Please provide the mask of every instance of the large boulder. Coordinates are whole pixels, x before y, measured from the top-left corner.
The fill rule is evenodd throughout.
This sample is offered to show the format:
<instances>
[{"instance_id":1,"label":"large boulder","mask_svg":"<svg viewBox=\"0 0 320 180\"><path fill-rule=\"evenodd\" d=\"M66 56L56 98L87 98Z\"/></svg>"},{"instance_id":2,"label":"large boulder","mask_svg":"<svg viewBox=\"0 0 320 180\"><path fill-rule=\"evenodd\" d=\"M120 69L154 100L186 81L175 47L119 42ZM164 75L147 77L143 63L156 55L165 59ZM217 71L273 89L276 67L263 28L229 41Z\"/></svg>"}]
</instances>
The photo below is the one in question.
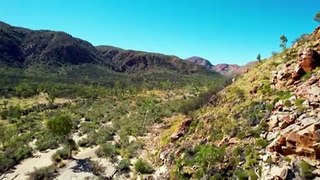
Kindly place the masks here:
<instances>
[{"instance_id":1,"label":"large boulder","mask_svg":"<svg viewBox=\"0 0 320 180\"><path fill-rule=\"evenodd\" d=\"M283 155L287 155L296 154L296 155L308 157L312 159L320 159L320 148L319 144L320 136L320 122L314 119L308 118L302 120L300 126L294 124L283 130L282 134L277 138L268 146L268 150L272 152L276 152Z\"/></svg>"},{"instance_id":2,"label":"large boulder","mask_svg":"<svg viewBox=\"0 0 320 180\"><path fill-rule=\"evenodd\" d=\"M315 51L311 49L308 49L304 51L300 54L299 60L300 62L299 64L302 69L306 72L309 72L316 68L316 67L320 65L320 58L319 54Z\"/></svg>"},{"instance_id":3,"label":"large boulder","mask_svg":"<svg viewBox=\"0 0 320 180\"><path fill-rule=\"evenodd\" d=\"M297 65L291 75L292 80L297 81L298 80L305 74L305 70L299 65Z\"/></svg>"}]
</instances>

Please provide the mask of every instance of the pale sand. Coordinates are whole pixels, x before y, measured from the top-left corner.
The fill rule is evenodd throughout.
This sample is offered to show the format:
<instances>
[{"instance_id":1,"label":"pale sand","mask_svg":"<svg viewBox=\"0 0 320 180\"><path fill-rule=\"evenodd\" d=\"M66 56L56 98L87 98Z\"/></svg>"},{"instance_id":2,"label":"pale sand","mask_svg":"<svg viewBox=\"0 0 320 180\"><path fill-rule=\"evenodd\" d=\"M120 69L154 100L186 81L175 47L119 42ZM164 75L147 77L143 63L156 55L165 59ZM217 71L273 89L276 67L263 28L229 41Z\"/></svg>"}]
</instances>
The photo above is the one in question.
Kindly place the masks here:
<instances>
[{"instance_id":1,"label":"pale sand","mask_svg":"<svg viewBox=\"0 0 320 180\"><path fill-rule=\"evenodd\" d=\"M19 180L24 180L28 178L27 174L34 171L36 167L38 169L40 168L49 166L53 164L52 160L51 159L52 155L59 149L54 149L56 150L49 150L46 152L39 152L35 153L33 157L23 160L20 164L16 166L7 174L5 176L3 179L4 180L12 180L10 179Z\"/></svg>"},{"instance_id":2,"label":"pale sand","mask_svg":"<svg viewBox=\"0 0 320 180\"><path fill-rule=\"evenodd\" d=\"M66 163L66 167L63 168L59 170L59 176L55 179L62 180L72 179L76 180L89 178L87 179L99 179L95 175L90 172L90 170L87 159L90 159L94 161L97 161L106 168L105 175L107 176L111 176L115 172L115 168L113 164L108 161L109 160L98 158L95 153L95 152L98 148L98 146L91 148L81 148L78 154L74 156L74 160L69 161Z\"/></svg>"}]
</instances>

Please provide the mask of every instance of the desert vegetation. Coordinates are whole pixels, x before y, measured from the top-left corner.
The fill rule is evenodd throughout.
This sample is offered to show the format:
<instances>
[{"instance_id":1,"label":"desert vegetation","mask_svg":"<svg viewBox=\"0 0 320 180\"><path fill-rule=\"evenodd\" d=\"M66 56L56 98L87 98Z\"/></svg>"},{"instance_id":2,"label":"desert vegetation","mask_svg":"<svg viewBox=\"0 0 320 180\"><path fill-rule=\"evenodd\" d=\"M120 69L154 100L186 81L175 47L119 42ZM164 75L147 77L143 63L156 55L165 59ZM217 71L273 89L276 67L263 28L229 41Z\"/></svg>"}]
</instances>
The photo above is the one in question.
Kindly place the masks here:
<instances>
[{"instance_id":1,"label":"desert vegetation","mask_svg":"<svg viewBox=\"0 0 320 180\"><path fill-rule=\"evenodd\" d=\"M199 108L207 102L209 97L223 87L227 81L208 75L181 75L174 73L150 74L145 79L136 74L130 76L105 71L107 75L102 79L97 79L94 72L90 73L90 67L85 67L85 74L73 74L76 67L65 68L70 70L66 78L61 78L48 74L40 77L18 69L8 67L0 71L2 79L0 87L1 99L0 113L1 117L0 124L1 134L0 159L1 173L4 173L25 159L30 158L37 152L44 152L50 149L58 149L51 158L56 167L40 168L29 174L31 179L46 179L57 175L60 167L64 167L78 151L84 148L98 147L95 151L96 156L105 159L110 159L120 172L136 171L143 174L153 172L151 166L141 159L136 163L131 163L130 159L139 157L137 152L144 148L144 142L138 138L148 132L148 127L155 123L161 123L163 119L177 113L187 113ZM74 135L84 138L75 141ZM107 79L112 73L113 79ZM95 172L100 176L104 174L100 172ZM120 156L124 160L118 160Z\"/></svg>"}]
</instances>

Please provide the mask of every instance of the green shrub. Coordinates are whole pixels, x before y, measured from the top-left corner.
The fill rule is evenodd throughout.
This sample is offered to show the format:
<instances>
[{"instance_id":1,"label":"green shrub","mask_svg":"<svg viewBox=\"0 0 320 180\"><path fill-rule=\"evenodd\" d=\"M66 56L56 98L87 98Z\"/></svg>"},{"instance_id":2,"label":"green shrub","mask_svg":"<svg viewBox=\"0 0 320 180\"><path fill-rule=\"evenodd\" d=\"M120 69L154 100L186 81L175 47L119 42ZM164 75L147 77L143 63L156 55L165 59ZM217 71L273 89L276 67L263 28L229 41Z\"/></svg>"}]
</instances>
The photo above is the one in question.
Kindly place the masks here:
<instances>
[{"instance_id":1,"label":"green shrub","mask_svg":"<svg viewBox=\"0 0 320 180\"><path fill-rule=\"evenodd\" d=\"M257 164L258 166L258 161L259 155L255 151L247 149L246 151L247 151L245 159L246 159L246 161L244 165L244 168L247 169L247 170L252 168L256 166Z\"/></svg>"},{"instance_id":2,"label":"green shrub","mask_svg":"<svg viewBox=\"0 0 320 180\"><path fill-rule=\"evenodd\" d=\"M27 145L25 145L23 146L17 147L15 150L13 155L15 160L19 161L27 158L31 156L32 156L32 148Z\"/></svg>"},{"instance_id":3,"label":"green shrub","mask_svg":"<svg viewBox=\"0 0 320 180\"><path fill-rule=\"evenodd\" d=\"M248 171L247 169L247 173L250 178L250 180L258 180L259 178L257 174L255 173L253 169L249 169Z\"/></svg>"},{"instance_id":4,"label":"green shrub","mask_svg":"<svg viewBox=\"0 0 320 180\"><path fill-rule=\"evenodd\" d=\"M59 147L59 140L56 138L50 135L45 135L47 134L40 136L39 137L36 142L35 144L37 149L40 151L43 151L49 149L55 149Z\"/></svg>"},{"instance_id":5,"label":"green shrub","mask_svg":"<svg viewBox=\"0 0 320 180\"><path fill-rule=\"evenodd\" d=\"M272 157L270 156L269 155L265 162L266 163L269 165L273 164L274 163Z\"/></svg>"},{"instance_id":6,"label":"green shrub","mask_svg":"<svg viewBox=\"0 0 320 180\"><path fill-rule=\"evenodd\" d=\"M244 90L241 89L237 87L235 88L233 88L232 91L237 97L237 99L243 100L245 97L245 95Z\"/></svg>"},{"instance_id":7,"label":"green shrub","mask_svg":"<svg viewBox=\"0 0 320 180\"><path fill-rule=\"evenodd\" d=\"M0 174L4 172L13 165L14 165L14 160L7 156L7 154L1 151L0 152Z\"/></svg>"},{"instance_id":8,"label":"green shrub","mask_svg":"<svg viewBox=\"0 0 320 180\"><path fill-rule=\"evenodd\" d=\"M9 106L9 108L5 110L1 111L0 116L1 114L2 119L6 119L10 118L19 119L22 115L22 108L19 106Z\"/></svg>"},{"instance_id":9,"label":"green shrub","mask_svg":"<svg viewBox=\"0 0 320 180\"><path fill-rule=\"evenodd\" d=\"M219 88L214 88L216 89L211 89L207 91L202 93L198 96L188 100L185 100L185 102L181 103L178 109L178 112L185 113L185 114L189 113L198 109L209 102L211 98L214 94L218 92Z\"/></svg>"},{"instance_id":10,"label":"green shrub","mask_svg":"<svg viewBox=\"0 0 320 180\"><path fill-rule=\"evenodd\" d=\"M239 146L238 146L234 148L233 151L233 155L237 157L237 156L241 155L242 151L242 148Z\"/></svg>"},{"instance_id":11,"label":"green shrub","mask_svg":"<svg viewBox=\"0 0 320 180\"><path fill-rule=\"evenodd\" d=\"M270 84L266 85L263 85L261 89L261 93L264 95L272 94L273 91L270 85Z\"/></svg>"},{"instance_id":12,"label":"green shrub","mask_svg":"<svg viewBox=\"0 0 320 180\"><path fill-rule=\"evenodd\" d=\"M113 128L109 127L103 127L99 129L97 133L97 144L99 144L103 143L107 141L112 141L113 139L114 134L115 136L115 130Z\"/></svg>"},{"instance_id":13,"label":"green shrub","mask_svg":"<svg viewBox=\"0 0 320 180\"><path fill-rule=\"evenodd\" d=\"M285 100L284 105L286 107L291 107L291 103L290 100Z\"/></svg>"},{"instance_id":14,"label":"green shrub","mask_svg":"<svg viewBox=\"0 0 320 180\"><path fill-rule=\"evenodd\" d=\"M303 82L304 82L311 78L312 74L312 72L307 72L306 74L302 76L300 80Z\"/></svg>"},{"instance_id":15,"label":"green shrub","mask_svg":"<svg viewBox=\"0 0 320 180\"><path fill-rule=\"evenodd\" d=\"M242 139L245 137L246 137L246 133L242 131L240 132L238 132L236 136L237 138Z\"/></svg>"},{"instance_id":16,"label":"green shrub","mask_svg":"<svg viewBox=\"0 0 320 180\"><path fill-rule=\"evenodd\" d=\"M266 113L266 103L262 101L252 101L251 103L241 110L240 115L243 119L246 119L250 126L255 126L260 123L261 119L262 120Z\"/></svg>"},{"instance_id":17,"label":"green shrub","mask_svg":"<svg viewBox=\"0 0 320 180\"><path fill-rule=\"evenodd\" d=\"M261 131L259 128L253 128L248 130L247 129L246 135L247 137L250 136L257 138L260 137Z\"/></svg>"},{"instance_id":18,"label":"green shrub","mask_svg":"<svg viewBox=\"0 0 320 180\"><path fill-rule=\"evenodd\" d=\"M53 166L48 166L50 167L45 167L38 169L36 169L32 172L28 174L29 178L27 179L34 180L47 180L54 179L58 174L58 173L57 169Z\"/></svg>"},{"instance_id":19,"label":"green shrub","mask_svg":"<svg viewBox=\"0 0 320 180\"><path fill-rule=\"evenodd\" d=\"M200 167L198 173L201 173L198 175L204 174L208 174L217 163L222 162L223 162L225 154L225 148L224 146L220 147L216 147L212 145L200 145L195 148L195 153L194 162L192 162L192 159L194 158L189 158L191 161L190 165L193 164L195 164L199 166Z\"/></svg>"},{"instance_id":20,"label":"green shrub","mask_svg":"<svg viewBox=\"0 0 320 180\"><path fill-rule=\"evenodd\" d=\"M130 171L130 168L131 164L129 159L122 159L119 163L119 165L117 167L118 170L122 172L126 172Z\"/></svg>"},{"instance_id":21,"label":"green shrub","mask_svg":"<svg viewBox=\"0 0 320 180\"><path fill-rule=\"evenodd\" d=\"M272 61L271 66L276 67L280 65L282 63L280 62L273 62Z\"/></svg>"},{"instance_id":22,"label":"green shrub","mask_svg":"<svg viewBox=\"0 0 320 180\"><path fill-rule=\"evenodd\" d=\"M142 149L144 145L143 144L142 142L138 140L139 141L131 142L130 144L127 138L123 138L120 143L119 145L120 149L120 155L124 158L131 158L136 156L138 154L136 154L138 149Z\"/></svg>"},{"instance_id":23,"label":"green shrub","mask_svg":"<svg viewBox=\"0 0 320 180\"><path fill-rule=\"evenodd\" d=\"M92 131L93 131L98 128L98 125L94 122L82 122L81 124L80 131L81 133L86 134L91 132Z\"/></svg>"},{"instance_id":24,"label":"green shrub","mask_svg":"<svg viewBox=\"0 0 320 180\"><path fill-rule=\"evenodd\" d=\"M32 84L28 82L29 83L25 82L23 82L19 84L15 87L16 95L19 95L17 96L25 98L33 96L37 94L36 87L32 85Z\"/></svg>"},{"instance_id":25,"label":"green shrub","mask_svg":"<svg viewBox=\"0 0 320 180\"><path fill-rule=\"evenodd\" d=\"M0 174L18 163L22 160L28 158L32 156L32 148L27 145L26 145L29 141L29 134L24 133L26 134L22 134L19 136L9 137L9 136L4 138L10 138L8 139L7 139L5 144L0 149ZM9 131L9 128L5 129Z\"/></svg>"},{"instance_id":26,"label":"green shrub","mask_svg":"<svg viewBox=\"0 0 320 180\"><path fill-rule=\"evenodd\" d=\"M84 138L78 141L78 146L83 147L90 147L90 142L89 138Z\"/></svg>"},{"instance_id":27,"label":"green shrub","mask_svg":"<svg viewBox=\"0 0 320 180\"><path fill-rule=\"evenodd\" d=\"M274 104L272 103L268 103L266 104L266 108L268 111L272 111L274 107Z\"/></svg>"},{"instance_id":28,"label":"green shrub","mask_svg":"<svg viewBox=\"0 0 320 180\"><path fill-rule=\"evenodd\" d=\"M298 114L301 114L305 112L308 108L307 108L303 106L298 106L297 111Z\"/></svg>"},{"instance_id":29,"label":"green shrub","mask_svg":"<svg viewBox=\"0 0 320 180\"><path fill-rule=\"evenodd\" d=\"M239 170L239 169L234 172L234 173L238 180L248 180L249 178L248 174L244 171L243 170Z\"/></svg>"},{"instance_id":30,"label":"green shrub","mask_svg":"<svg viewBox=\"0 0 320 180\"><path fill-rule=\"evenodd\" d=\"M64 147L64 148L59 150L52 156L52 160L55 162L61 162L62 160L69 159L71 155L70 152L70 148L68 147Z\"/></svg>"},{"instance_id":31,"label":"green shrub","mask_svg":"<svg viewBox=\"0 0 320 180\"><path fill-rule=\"evenodd\" d=\"M72 130L72 126L73 126L71 117L68 115L60 114L55 117L47 121L47 126L48 130L56 136L64 138L64 140L68 140L69 139L68 137L70 134Z\"/></svg>"},{"instance_id":32,"label":"green shrub","mask_svg":"<svg viewBox=\"0 0 320 180\"><path fill-rule=\"evenodd\" d=\"M8 117L8 111L6 110L2 110L4 111L0 111L0 117L3 119L7 119Z\"/></svg>"},{"instance_id":33,"label":"green shrub","mask_svg":"<svg viewBox=\"0 0 320 180\"><path fill-rule=\"evenodd\" d=\"M291 92L287 91L277 91L276 94L280 100L285 100L289 99L292 95L291 96Z\"/></svg>"},{"instance_id":34,"label":"green shrub","mask_svg":"<svg viewBox=\"0 0 320 180\"><path fill-rule=\"evenodd\" d=\"M302 105L305 100L303 99L296 99L295 104L297 106L302 106Z\"/></svg>"},{"instance_id":35,"label":"green shrub","mask_svg":"<svg viewBox=\"0 0 320 180\"><path fill-rule=\"evenodd\" d=\"M261 148L265 148L267 145L268 144L266 140L261 138L260 138L256 140L256 145Z\"/></svg>"},{"instance_id":36,"label":"green shrub","mask_svg":"<svg viewBox=\"0 0 320 180\"><path fill-rule=\"evenodd\" d=\"M284 157L283 159L290 164L292 160L291 159L290 157Z\"/></svg>"},{"instance_id":37,"label":"green shrub","mask_svg":"<svg viewBox=\"0 0 320 180\"><path fill-rule=\"evenodd\" d=\"M78 145L81 147L89 147L94 146L99 144L97 143L98 141L97 139L99 138L98 134L94 131L90 133L89 133L87 137L82 139L78 141ZM105 140L104 142L106 142Z\"/></svg>"},{"instance_id":38,"label":"green shrub","mask_svg":"<svg viewBox=\"0 0 320 180\"><path fill-rule=\"evenodd\" d=\"M105 171L107 169L96 161L92 161L90 160L89 162L90 168L93 174L97 176L101 176Z\"/></svg>"},{"instance_id":39,"label":"green shrub","mask_svg":"<svg viewBox=\"0 0 320 180\"><path fill-rule=\"evenodd\" d=\"M151 165L147 162L141 159L138 159L136 163L134 165L134 169L138 172L142 174L150 174L154 172L154 170Z\"/></svg>"},{"instance_id":40,"label":"green shrub","mask_svg":"<svg viewBox=\"0 0 320 180\"><path fill-rule=\"evenodd\" d=\"M110 143L107 143L100 145L99 149L96 152L97 156L100 157L112 157L116 155L117 151L116 152L116 147Z\"/></svg>"},{"instance_id":41,"label":"green shrub","mask_svg":"<svg viewBox=\"0 0 320 180\"><path fill-rule=\"evenodd\" d=\"M299 171L302 176L307 179L311 178L311 180L314 176L312 172L313 172L314 168L314 167L311 166L311 165L304 161L300 161L299 166Z\"/></svg>"}]
</instances>

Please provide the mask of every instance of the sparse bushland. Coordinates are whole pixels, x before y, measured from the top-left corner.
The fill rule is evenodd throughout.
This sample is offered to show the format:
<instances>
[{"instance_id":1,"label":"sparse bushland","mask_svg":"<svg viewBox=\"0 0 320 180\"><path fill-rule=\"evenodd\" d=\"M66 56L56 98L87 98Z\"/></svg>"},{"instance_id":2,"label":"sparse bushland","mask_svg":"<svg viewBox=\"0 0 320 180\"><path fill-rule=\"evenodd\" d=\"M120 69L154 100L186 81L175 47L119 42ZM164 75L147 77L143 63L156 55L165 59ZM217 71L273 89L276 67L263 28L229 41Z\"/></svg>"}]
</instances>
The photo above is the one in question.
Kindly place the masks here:
<instances>
[{"instance_id":1,"label":"sparse bushland","mask_svg":"<svg viewBox=\"0 0 320 180\"><path fill-rule=\"evenodd\" d=\"M139 52L134 52L137 57L144 57L153 62L155 57L174 63L167 66L155 63L154 67L148 67L148 71L139 71L139 67L124 66L120 69L113 69L98 63L83 63L79 64L63 63L67 58L59 60L59 66L51 59L38 63L33 58L34 64L25 67L6 65L0 67L0 104L0 135L0 174L6 171L30 156L38 150L44 152L49 149L63 148L57 151L52 158L54 162L58 164L65 159L70 159L73 150L77 147L73 139L82 136L76 144L82 147L89 147L98 146L97 154L103 158L113 158L119 155L124 159L118 162L118 170L125 172L130 170L130 158L139 158L141 149L146 145L138 137L148 135L150 126L156 123L162 123L167 118L178 115L182 112L189 115L209 102L210 97L229 83L227 79L218 74L214 73L190 63L186 63L175 57ZM56 171L49 167L39 169L29 175L34 179L52 179ZM147 160L139 160L133 165L135 170L140 173L151 173L155 171ZM94 174L99 175L100 167L96 164L92 164ZM15 37L19 42L24 36ZM171 136L167 133L166 142ZM50 66L51 62L55 67ZM54 57L57 52L53 52ZM56 38L64 38L60 36Z\"/></svg>"},{"instance_id":2,"label":"sparse bushland","mask_svg":"<svg viewBox=\"0 0 320 180\"><path fill-rule=\"evenodd\" d=\"M44 63L22 69L10 66L0 66L0 73L0 168L0 173L3 173L26 158L32 156L32 152L63 147L52 156L53 161L58 163L65 159L69 159L76 144L72 140L75 136L84 136L76 143L81 147L88 147L99 146L97 154L104 158L113 158L119 155L125 160L119 162L118 170L125 172L129 170L131 165L129 159L139 156L139 152L146 145L138 138L149 133L149 127L155 123L162 123L167 118L184 113L190 115L209 102L209 98L229 83L227 79L217 74L203 69L197 70L194 65L178 61L179 69L187 68L182 72L172 69L150 69L146 72L128 73L118 73L97 64L84 64L78 65L62 64L56 69L46 68L48 64ZM141 173L152 173L154 169L143 160L133 166ZM34 173L34 177L51 177L51 170L43 168ZM165 137L166 145L170 138L171 130ZM114 138L120 136L120 140Z\"/></svg>"}]
</instances>

